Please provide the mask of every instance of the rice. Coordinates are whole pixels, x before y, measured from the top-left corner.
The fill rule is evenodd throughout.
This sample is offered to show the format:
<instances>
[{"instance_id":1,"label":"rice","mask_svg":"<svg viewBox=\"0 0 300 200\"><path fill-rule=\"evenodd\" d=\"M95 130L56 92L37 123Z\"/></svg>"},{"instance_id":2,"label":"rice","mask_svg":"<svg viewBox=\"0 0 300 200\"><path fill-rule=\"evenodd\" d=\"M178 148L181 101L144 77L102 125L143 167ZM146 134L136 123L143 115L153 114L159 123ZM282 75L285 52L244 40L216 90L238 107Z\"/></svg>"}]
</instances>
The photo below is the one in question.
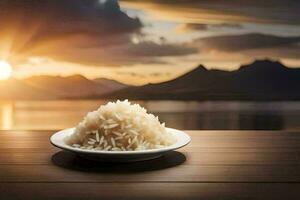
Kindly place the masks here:
<instances>
[{"instance_id":1,"label":"rice","mask_svg":"<svg viewBox=\"0 0 300 200\"><path fill-rule=\"evenodd\" d=\"M152 149L162 148L173 144L176 140L173 135L169 134L166 130L164 123L160 123L159 119L152 114L147 113L146 109L137 104L132 104L127 100L123 101L109 102L109 103L100 107L98 110L88 113L82 121L77 126L73 134L69 137L67 137L65 142L69 145L75 148L109 151L130 151Z\"/></svg>"}]
</instances>

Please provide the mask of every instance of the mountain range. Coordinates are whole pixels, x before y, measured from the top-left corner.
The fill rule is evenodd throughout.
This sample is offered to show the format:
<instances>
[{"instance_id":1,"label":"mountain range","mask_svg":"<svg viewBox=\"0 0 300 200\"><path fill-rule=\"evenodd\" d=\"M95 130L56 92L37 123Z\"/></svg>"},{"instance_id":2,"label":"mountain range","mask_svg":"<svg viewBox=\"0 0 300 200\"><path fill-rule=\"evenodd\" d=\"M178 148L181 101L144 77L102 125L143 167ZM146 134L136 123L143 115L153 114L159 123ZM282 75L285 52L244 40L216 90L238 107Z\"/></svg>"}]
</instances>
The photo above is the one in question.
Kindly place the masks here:
<instances>
[{"instance_id":1,"label":"mountain range","mask_svg":"<svg viewBox=\"0 0 300 200\"><path fill-rule=\"evenodd\" d=\"M70 76L66 77L56 76L47 76L44 75L40 76L35 76L19 80L17 79L11 79L3 81L0 81L0 99L29 99L27 100L35 99L39 100L56 99L81 99L96 98L116 90L119 90L127 86L123 84L116 81L102 78L91 80L83 76L79 75Z\"/></svg>"},{"instance_id":2,"label":"mountain range","mask_svg":"<svg viewBox=\"0 0 300 200\"><path fill-rule=\"evenodd\" d=\"M127 87L109 94L110 95L105 97L115 98L144 99L160 99L183 100L300 100L300 68L288 68L281 63L276 61L266 60L257 60L250 64L241 66L238 70L233 71L211 70L206 69L202 64L193 70L173 80L157 84L150 84L139 87Z\"/></svg>"},{"instance_id":3,"label":"mountain range","mask_svg":"<svg viewBox=\"0 0 300 200\"><path fill-rule=\"evenodd\" d=\"M202 65L187 73L173 80L155 84L149 84L142 86L131 86L112 80L100 78L91 80L79 75L65 77L57 76L38 76L22 79L11 79L0 82L0 99L9 99L13 100L22 99L83 99L98 98L121 99L151 99L156 100L160 99L181 100L300 100L300 68L288 68L281 63L276 61L266 60L257 60L250 64L244 65L234 71L225 71L213 69L209 70Z\"/></svg>"}]
</instances>

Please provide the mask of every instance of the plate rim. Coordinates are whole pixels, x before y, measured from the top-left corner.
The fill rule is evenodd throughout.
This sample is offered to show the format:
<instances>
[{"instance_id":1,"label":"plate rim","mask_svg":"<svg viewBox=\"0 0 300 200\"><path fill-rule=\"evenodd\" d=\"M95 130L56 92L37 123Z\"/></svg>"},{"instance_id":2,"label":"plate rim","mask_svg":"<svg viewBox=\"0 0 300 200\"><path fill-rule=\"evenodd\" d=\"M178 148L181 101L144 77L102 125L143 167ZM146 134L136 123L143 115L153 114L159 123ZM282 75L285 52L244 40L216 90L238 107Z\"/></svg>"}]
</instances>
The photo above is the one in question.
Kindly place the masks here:
<instances>
[{"instance_id":1,"label":"plate rim","mask_svg":"<svg viewBox=\"0 0 300 200\"><path fill-rule=\"evenodd\" d=\"M68 128L58 131L51 135L49 139L51 144L56 147L65 150L78 153L85 154L89 154L110 155L134 155L149 154L162 153L175 150L183 147L187 145L191 142L191 137L185 132L177 129L171 128L166 127L167 131L172 131L173 134L176 133L177 140L179 138L178 135L179 135L185 139L186 140L178 141L171 145L164 148L152 149L133 151L105 151L97 150L81 149L67 145L62 141L64 144L62 145L55 142L56 137L61 134L67 134L64 132L70 131L75 129L75 127L71 127L73 128Z\"/></svg>"}]
</instances>

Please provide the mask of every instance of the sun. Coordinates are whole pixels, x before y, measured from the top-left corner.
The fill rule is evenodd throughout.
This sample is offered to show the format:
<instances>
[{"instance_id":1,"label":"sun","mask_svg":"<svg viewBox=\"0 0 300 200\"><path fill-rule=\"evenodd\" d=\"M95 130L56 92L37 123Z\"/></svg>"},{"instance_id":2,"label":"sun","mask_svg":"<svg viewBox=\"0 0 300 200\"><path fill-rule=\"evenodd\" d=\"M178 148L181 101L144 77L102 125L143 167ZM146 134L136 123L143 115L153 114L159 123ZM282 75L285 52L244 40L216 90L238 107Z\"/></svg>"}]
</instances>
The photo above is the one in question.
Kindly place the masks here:
<instances>
[{"instance_id":1,"label":"sun","mask_svg":"<svg viewBox=\"0 0 300 200\"><path fill-rule=\"evenodd\" d=\"M0 59L0 80L5 80L11 77L12 73L12 69L11 65L7 62L2 60L2 62Z\"/></svg>"}]
</instances>

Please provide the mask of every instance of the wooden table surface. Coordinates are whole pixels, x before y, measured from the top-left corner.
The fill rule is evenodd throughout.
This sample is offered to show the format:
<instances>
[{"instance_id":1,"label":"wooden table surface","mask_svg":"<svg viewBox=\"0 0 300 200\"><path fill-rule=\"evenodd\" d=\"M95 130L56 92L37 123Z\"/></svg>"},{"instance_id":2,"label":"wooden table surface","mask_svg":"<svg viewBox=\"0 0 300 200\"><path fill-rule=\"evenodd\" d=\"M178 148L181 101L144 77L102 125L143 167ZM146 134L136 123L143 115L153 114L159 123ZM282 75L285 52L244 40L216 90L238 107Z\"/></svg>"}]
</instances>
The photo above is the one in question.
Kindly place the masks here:
<instances>
[{"instance_id":1,"label":"wooden table surface","mask_svg":"<svg viewBox=\"0 0 300 200\"><path fill-rule=\"evenodd\" d=\"M0 131L0 200L19 199L73 199L150 199L226 199L230 200L241 199L300 199L300 133L295 131L291 132L277 131L186 131L192 138L192 142L187 146L177 151L168 153L163 157L155 160L139 162L128 164L114 164L94 162L79 158L68 152L62 151L52 146L49 142L49 138L55 131Z\"/></svg>"}]
</instances>

